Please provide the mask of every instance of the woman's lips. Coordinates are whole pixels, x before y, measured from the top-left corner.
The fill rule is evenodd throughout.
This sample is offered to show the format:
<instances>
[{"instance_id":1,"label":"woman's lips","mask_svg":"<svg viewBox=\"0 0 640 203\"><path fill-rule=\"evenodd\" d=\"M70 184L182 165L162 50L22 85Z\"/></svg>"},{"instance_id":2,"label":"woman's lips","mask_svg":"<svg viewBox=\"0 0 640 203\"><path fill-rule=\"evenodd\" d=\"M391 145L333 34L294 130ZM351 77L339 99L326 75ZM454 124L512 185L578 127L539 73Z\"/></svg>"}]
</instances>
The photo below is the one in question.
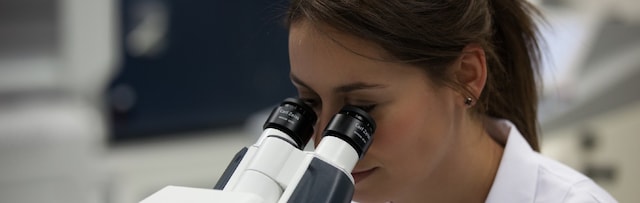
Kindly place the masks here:
<instances>
[{"instance_id":1,"label":"woman's lips","mask_svg":"<svg viewBox=\"0 0 640 203\"><path fill-rule=\"evenodd\" d=\"M370 169L361 171L353 172L351 173L353 177L356 184L366 178L374 172L377 168L374 168Z\"/></svg>"}]
</instances>

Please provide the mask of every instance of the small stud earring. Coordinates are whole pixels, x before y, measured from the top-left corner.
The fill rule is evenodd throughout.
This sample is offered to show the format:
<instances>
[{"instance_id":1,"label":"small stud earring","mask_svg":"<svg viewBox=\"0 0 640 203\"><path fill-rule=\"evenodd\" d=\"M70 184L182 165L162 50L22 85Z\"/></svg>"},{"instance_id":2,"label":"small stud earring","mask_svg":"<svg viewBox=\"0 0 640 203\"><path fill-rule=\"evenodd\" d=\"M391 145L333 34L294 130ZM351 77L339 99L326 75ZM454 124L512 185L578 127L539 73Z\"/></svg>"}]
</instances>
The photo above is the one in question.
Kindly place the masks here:
<instances>
[{"instance_id":1,"label":"small stud earring","mask_svg":"<svg viewBox=\"0 0 640 203\"><path fill-rule=\"evenodd\" d=\"M473 104L473 99L469 97L466 97L464 103L465 105L470 106Z\"/></svg>"}]
</instances>

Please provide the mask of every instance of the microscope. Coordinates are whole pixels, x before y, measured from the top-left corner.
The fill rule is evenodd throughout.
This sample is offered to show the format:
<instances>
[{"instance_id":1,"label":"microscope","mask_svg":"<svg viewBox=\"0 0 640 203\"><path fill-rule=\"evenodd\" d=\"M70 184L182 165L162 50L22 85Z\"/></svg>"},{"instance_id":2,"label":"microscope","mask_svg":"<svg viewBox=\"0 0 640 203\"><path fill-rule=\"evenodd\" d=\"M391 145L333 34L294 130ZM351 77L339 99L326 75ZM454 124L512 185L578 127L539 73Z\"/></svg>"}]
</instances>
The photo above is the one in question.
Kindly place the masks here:
<instances>
[{"instance_id":1,"label":"microscope","mask_svg":"<svg viewBox=\"0 0 640 203\"><path fill-rule=\"evenodd\" d=\"M363 110L357 107L348 105L342 108L331 120L323 132L322 138L314 151L302 151L312 136L317 118L313 110L300 99L288 98L274 109L263 126L263 131L256 143L251 146L242 148L235 156L213 189L206 189L172 186L168 186L141 201L141 203L172 203L177 202L202 203L206 202L253 203L350 203L354 190L354 182L351 172L357 162L366 152L372 141L372 136L376 127L372 118Z\"/></svg>"}]
</instances>

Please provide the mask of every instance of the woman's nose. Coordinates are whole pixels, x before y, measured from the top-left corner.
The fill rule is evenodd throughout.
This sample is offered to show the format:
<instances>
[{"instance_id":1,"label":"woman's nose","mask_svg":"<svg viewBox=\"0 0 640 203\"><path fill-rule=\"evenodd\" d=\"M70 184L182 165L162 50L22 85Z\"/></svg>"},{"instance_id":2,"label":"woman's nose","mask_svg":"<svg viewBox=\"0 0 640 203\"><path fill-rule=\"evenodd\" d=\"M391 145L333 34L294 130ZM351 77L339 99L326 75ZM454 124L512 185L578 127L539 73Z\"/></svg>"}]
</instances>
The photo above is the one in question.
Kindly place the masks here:
<instances>
[{"instance_id":1,"label":"woman's nose","mask_svg":"<svg viewBox=\"0 0 640 203\"><path fill-rule=\"evenodd\" d=\"M338 111L332 109L327 111L323 111L318 115L318 119L316 124L314 128L314 133L313 137L314 141L314 145L317 146L322 138L324 130L332 118L337 112Z\"/></svg>"},{"instance_id":2,"label":"woman's nose","mask_svg":"<svg viewBox=\"0 0 640 203\"><path fill-rule=\"evenodd\" d=\"M314 147L318 147L317 146L322 138L322 135L327 123L327 121L324 121L324 116L320 116L322 117L319 117L317 122L314 128L314 133L313 137L314 143Z\"/></svg>"}]
</instances>

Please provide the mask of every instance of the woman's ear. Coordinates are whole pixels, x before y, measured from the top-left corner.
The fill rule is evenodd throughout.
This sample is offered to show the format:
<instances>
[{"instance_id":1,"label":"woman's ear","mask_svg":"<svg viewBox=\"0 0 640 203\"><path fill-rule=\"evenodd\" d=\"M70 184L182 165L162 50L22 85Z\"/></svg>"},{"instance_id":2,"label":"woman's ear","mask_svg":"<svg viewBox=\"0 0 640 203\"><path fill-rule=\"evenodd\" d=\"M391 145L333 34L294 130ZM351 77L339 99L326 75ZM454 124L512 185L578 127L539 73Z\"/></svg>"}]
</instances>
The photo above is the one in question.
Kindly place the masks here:
<instances>
[{"instance_id":1,"label":"woman's ear","mask_svg":"<svg viewBox=\"0 0 640 203\"><path fill-rule=\"evenodd\" d=\"M458 83L464 87L468 92L463 93L465 98L469 97L476 101L480 96L485 85L487 76L487 70L485 52L483 48L478 44L472 44L465 46L460 57L457 62L453 72L454 76ZM470 94L472 95L465 95Z\"/></svg>"}]
</instances>

